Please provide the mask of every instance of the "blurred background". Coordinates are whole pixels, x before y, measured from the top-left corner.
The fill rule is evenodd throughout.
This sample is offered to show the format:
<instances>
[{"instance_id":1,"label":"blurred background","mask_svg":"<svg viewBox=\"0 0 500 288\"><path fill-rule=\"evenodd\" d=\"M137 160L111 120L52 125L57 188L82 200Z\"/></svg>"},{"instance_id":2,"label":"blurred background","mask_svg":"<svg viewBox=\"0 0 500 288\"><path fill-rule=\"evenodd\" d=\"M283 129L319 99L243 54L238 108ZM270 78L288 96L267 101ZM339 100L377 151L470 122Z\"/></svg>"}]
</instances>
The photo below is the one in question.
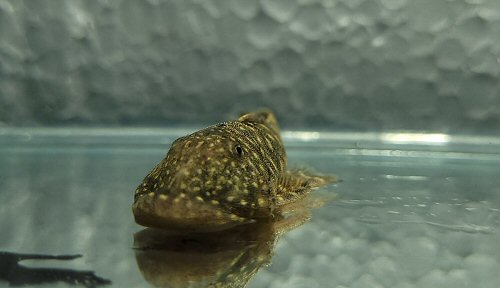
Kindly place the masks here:
<instances>
[{"instance_id":1,"label":"blurred background","mask_svg":"<svg viewBox=\"0 0 500 288\"><path fill-rule=\"evenodd\" d=\"M0 126L152 126L205 125L232 118L245 111L264 106L272 108L285 129L314 129L334 131L380 131L413 130L460 134L494 134L500 132L500 1L492 0L249 0L49 1L16 1L0 0Z\"/></svg>"}]
</instances>

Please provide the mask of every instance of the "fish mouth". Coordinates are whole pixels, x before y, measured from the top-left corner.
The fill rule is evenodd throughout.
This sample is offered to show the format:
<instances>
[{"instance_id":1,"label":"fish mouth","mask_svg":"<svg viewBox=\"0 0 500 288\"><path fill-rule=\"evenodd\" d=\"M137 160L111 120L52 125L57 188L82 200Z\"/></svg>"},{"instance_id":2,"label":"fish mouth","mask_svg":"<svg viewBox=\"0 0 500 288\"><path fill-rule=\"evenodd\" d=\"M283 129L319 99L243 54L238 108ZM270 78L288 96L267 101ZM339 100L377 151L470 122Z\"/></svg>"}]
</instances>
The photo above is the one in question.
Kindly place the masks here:
<instances>
[{"instance_id":1,"label":"fish mouth","mask_svg":"<svg viewBox=\"0 0 500 288\"><path fill-rule=\"evenodd\" d=\"M141 196L132 206L133 213L136 223L143 226L185 232L212 232L225 230L243 224L253 222L253 220L241 217L223 210L222 208L205 202L183 198L170 199L164 195L156 195L155 192Z\"/></svg>"}]
</instances>

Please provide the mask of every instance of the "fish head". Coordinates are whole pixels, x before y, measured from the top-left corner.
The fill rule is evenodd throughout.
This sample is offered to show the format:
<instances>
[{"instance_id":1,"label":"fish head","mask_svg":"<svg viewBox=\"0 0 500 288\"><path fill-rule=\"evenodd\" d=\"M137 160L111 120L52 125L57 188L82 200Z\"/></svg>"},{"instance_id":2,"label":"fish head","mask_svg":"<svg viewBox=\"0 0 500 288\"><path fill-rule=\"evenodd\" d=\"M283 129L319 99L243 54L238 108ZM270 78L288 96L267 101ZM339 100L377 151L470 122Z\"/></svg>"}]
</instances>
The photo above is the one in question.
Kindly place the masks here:
<instances>
[{"instance_id":1,"label":"fish head","mask_svg":"<svg viewBox=\"0 0 500 288\"><path fill-rule=\"evenodd\" d=\"M276 177L267 162L278 151L284 155L284 148L258 148L260 135L253 129L241 121L234 121L216 125L175 140L166 156L151 172L137 189L133 207L136 222L145 226L167 228L182 228L199 231L204 230L210 231L223 229L250 221L255 214L264 213L269 207L271 186ZM272 143L263 145L273 146Z\"/></svg>"}]
</instances>

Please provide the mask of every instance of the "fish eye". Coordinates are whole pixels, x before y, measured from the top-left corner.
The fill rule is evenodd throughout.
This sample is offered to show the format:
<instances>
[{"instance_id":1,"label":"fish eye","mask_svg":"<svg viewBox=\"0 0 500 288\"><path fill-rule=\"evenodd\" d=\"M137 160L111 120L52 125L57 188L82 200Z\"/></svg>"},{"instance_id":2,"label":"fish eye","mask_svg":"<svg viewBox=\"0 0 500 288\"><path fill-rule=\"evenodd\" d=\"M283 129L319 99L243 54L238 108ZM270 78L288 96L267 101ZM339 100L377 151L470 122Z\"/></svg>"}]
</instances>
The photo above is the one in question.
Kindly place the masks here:
<instances>
[{"instance_id":1,"label":"fish eye","mask_svg":"<svg viewBox=\"0 0 500 288\"><path fill-rule=\"evenodd\" d=\"M238 153L239 156L241 156L243 152L243 148L242 150L241 146L237 145L235 148L237 153Z\"/></svg>"}]
</instances>

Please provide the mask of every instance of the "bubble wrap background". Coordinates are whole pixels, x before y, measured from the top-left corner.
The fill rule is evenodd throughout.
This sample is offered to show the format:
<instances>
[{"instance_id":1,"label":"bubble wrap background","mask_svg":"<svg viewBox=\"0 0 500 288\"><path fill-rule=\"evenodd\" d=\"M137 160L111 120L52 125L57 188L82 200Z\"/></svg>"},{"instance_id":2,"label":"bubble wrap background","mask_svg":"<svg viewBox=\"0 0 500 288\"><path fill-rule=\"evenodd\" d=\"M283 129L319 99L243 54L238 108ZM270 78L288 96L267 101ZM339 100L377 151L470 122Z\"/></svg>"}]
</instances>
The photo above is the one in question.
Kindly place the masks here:
<instances>
[{"instance_id":1,"label":"bubble wrap background","mask_svg":"<svg viewBox=\"0 0 500 288\"><path fill-rule=\"evenodd\" d=\"M250 1L246 0L52 1L0 1L0 122L4 125L149 125L204 124L228 118L242 111L262 106L272 107L286 128L322 128L336 130L370 130L405 129L468 133L500 133L499 63L500 47L500 0L272 0Z\"/></svg>"}]
</instances>

